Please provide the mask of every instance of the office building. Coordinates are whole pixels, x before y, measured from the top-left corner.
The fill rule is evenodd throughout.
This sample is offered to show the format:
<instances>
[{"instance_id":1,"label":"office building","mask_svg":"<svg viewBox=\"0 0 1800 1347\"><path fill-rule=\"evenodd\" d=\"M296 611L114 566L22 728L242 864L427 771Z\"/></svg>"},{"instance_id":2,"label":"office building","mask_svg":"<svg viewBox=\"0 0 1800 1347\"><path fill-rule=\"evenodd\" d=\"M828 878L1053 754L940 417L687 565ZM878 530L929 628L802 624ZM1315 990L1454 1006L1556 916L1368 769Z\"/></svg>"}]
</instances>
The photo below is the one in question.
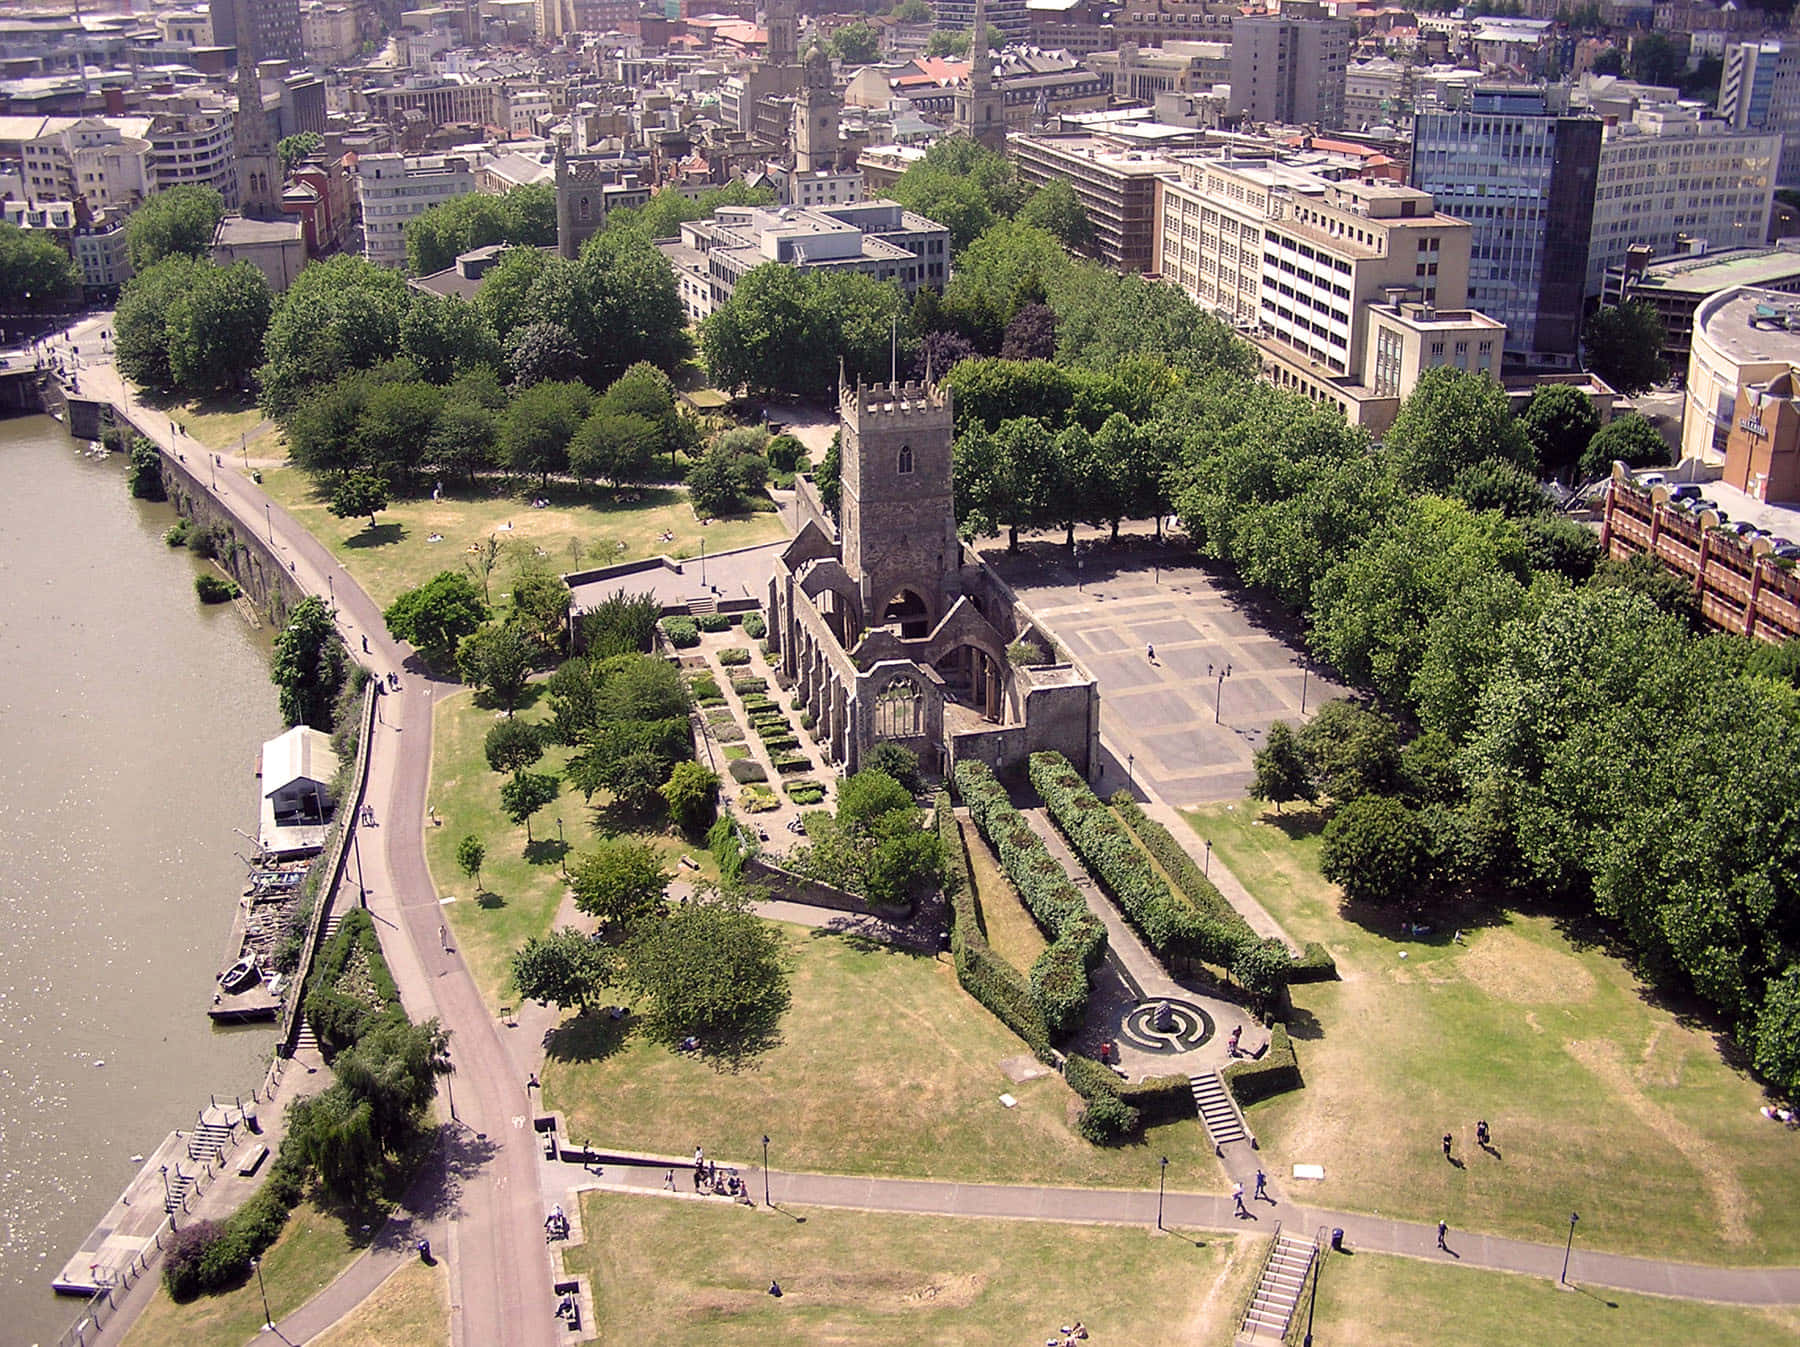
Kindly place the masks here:
<instances>
[{"instance_id":1,"label":"office building","mask_svg":"<svg viewBox=\"0 0 1800 1347\"><path fill-rule=\"evenodd\" d=\"M933 5L936 30L961 33L971 30L975 23L978 4L983 9L986 25L1001 35L996 46L1012 42L1023 43L1029 39L1032 22L1027 0L938 0Z\"/></svg>"},{"instance_id":2,"label":"office building","mask_svg":"<svg viewBox=\"0 0 1800 1347\"><path fill-rule=\"evenodd\" d=\"M358 192L363 222L366 258L377 264L394 267L405 266L404 226L427 209L475 190L474 176L468 160L459 156L364 155L357 163Z\"/></svg>"},{"instance_id":3,"label":"office building","mask_svg":"<svg viewBox=\"0 0 1800 1347\"><path fill-rule=\"evenodd\" d=\"M302 12L301 17L303 54L309 62L328 66L349 62L357 56L361 43L357 9L353 5L312 0Z\"/></svg>"},{"instance_id":4,"label":"office building","mask_svg":"<svg viewBox=\"0 0 1800 1347\"><path fill-rule=\"evenodd\" d=\"M1651 305L1662 321L1666 335L1662 355L1673 372L1687 369L1696 312L1704 301L1721 291L1744 286L1793 294L1800 293L1800 249L1789 247L1765 247L1734 249L1657 261L1647 246L1629 248L1623 265L1609 266L1602 287L1601 304L1614 306L1627 298Z\"/></svg>"},{"instance_id":5,"label":"office building","mask_svg":"<svg viewBox=\"0 0 1800 1347\"><path fill-rule=\"evenodd\" d=\"M148 175L150 144L141 132L148 130L149 119L106 119L94 117L77 119L46 119L43 133L21 144L21 168L26 196L33 200L82 201L92 211L132 205L151 191Z\"/></svg>"},{"instance_id":6,"label":"office building","mask_svg":"<svg viewBox=\"0 0 1800 1347\"><path fill-rule=\"evenodd\" d=\"M211 25L214 44L225 47L238 47L240 31L238 5L244 4L248 11L248 21L254 31L254 50L260 60L285 60L300 64L305 59L300 0L210 0Z\"/></svg>"},{"instance_id":7,"label":"office building","mask_svg":"<svg viewBox=\"0 0 1800 1347\"><path fill-rule=\"evenodd\" d=\"M1602 119L1554 111L1543 89L1480 85L1464 110L1417 113L1411 181L1432 196L1441 210L1471 225L1468 304L1505 323L1507 356L1534 364L1569 365L1577 355L1603 130Z\"/></svg>"},{"instance_id":8,"label":"office building","mask_svg":"<svg viewBox=\"0 0 1800 1347\"><path fill-rule=\"evenodd\" d=\"M1800 298L1790 294L1742 286L1714 294L1699 306L1694 315L1690 354L1684 384L1682 457L1719 467L1725 463L1735 407L1743 390L1800 367Z\"/></svg>"},{"instance_id":9,"label":"office building","mask_svg":"<svg viewBox=\"0 0 1800 1347\"><path fill-rule=\"evenodd\" d=\"M148 174L152 190L159 191L178 186L196 184L210 186L219 191L229 209L238 205L239 191L234 131L235 115L229 106L210 102L186 110L158 113L151 118L146 137L149 143Z\"/></svg>"},{"instance_id":10,"label":"office building","mask_svg":"<svg viewBox=\"0 0 1800 1347\"><path fill-rule=\"evenodd\" d=\"M1254 122L1313 126L1324 130L1344 126L1347 65L1354 29L1350 23L1335 20L1287 17L1302 6L1288 5L1279 16L1240 18L1230 27L1230 111Z\"/></svg>"},{"instance_id":11,"label":"office building","mask_svg":"<svg viewBox=\"0 0 1800 1347\"><path fill-rule=\"evenodd\" d=\"M1726 50L1718 104L1719 115L1739 131L1766 131L1783 136L1781 160L1777 173L1777 185L1800 185L1800 44L1793 41L1753 41L1730 44Z\"/></svg>"},{"instance_id":12,"label":"office building","mask_svg":"<svg viewBox=\"0 0 1800 1347\"><path fill-rule=\"evenodd\" d=\"M1036 187L1062 181L1071 187L1084 208L1094 232L1093 256L1106 265L1121 271L1142 272L1154 269L1158 178L1177 176L1179 166L1162 156L1124 149L1115 141L1089 133L1014 135L1008 146L1020 182Z\"/></svg>"}]
</instances>

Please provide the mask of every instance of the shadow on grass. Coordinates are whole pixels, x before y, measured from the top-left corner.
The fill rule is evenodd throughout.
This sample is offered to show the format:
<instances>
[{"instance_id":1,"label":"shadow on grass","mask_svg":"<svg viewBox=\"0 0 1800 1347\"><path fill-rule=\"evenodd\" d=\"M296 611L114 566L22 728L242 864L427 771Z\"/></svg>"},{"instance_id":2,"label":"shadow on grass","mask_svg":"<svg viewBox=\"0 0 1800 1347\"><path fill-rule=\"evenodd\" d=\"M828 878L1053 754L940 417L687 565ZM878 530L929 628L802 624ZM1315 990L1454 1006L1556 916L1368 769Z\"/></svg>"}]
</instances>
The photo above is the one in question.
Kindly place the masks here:
<instances>
[{"instance_id":1,"label":"shadow on grass","mask_svg":"<svg viewBox=\"0 0 1800 1347\"><path fill-rule=\"evenodd\" d=\"M407 536L407 530L403 524L396 522L390 522L367 527L346 539L343 545L349 548L366 549L396 544L403 541Z\"/></svg>"},{"instance_id":2,"label":"shadow on grass","mask_svg":"<svg viewBox=\"0 0 1800 1347\"><path fill-rule=\"evenodd\" d=\"M1291 840L1298 840L1321 833L1329 820L1326 808L1318 806L1296 809L1285 809L1280 812L1266 813L1261 816L1263 823L1276 827Z\"/></svg>"},{"instance_id":3,"label":"shadow on grass","mask_svg":"<svg viewBox=\"0 0 1800 1347\"><path fill-rule=\"evenodd\" d=\"M485 911L492 911L504 908L507 904L503 896L483 887L476 894L474 899L476 906Z\"/></svg>"},{"instance_id":4,"label":"shadow on grass","mask_svg":"<svg viewBox=\"0 0 1800 1347\"><path fill-rule=\"evenodd\" d=\"M1286 1016L1287 1030L1291 1038L1301 1041L1321 1041L1324 1036L1323 1028L1316 1016L1306 1009L1290 1003Z\"/></svg>"},{"instance_id":5,"label":"shadow on grass","mask_svg":"<svg viewBox=\"0 0 1800 1347\"><path fill-rule=\"evenodd\" d=\"M566 840L555 837L535 838L525 846L523 854L528 863L535 866L559 863L572 849Z\"/></svg>"},{"instance_id":6,"label":"shadow on grass","mask_svg":"<svg viewBox=\"0 0 1800 1347\"><path fill-rule=\"evenodd\" d=\"M634 1015L615 1021L603 1009L589 1009L569 1018L547 1033L544 1042L547 1058L554 1061L574 1063L589 1063L603 1061L617 1054L636 1031L641 1021Z\"/></svg>"},{"instance_id":7,"label":"shadow on grass","mask_svg":"<svg viewBox=\"0 0 1800 1347\"><path fill-rule=\"evenodd\" d=\"M474 704L481 709L497 712L506 711L513 715L532 709L544 697L545 685L541 682L528 682L513 699L510 709L501 702L490 688L484 687L477 689L473 697Z\"/></svg>"}]
</instances>

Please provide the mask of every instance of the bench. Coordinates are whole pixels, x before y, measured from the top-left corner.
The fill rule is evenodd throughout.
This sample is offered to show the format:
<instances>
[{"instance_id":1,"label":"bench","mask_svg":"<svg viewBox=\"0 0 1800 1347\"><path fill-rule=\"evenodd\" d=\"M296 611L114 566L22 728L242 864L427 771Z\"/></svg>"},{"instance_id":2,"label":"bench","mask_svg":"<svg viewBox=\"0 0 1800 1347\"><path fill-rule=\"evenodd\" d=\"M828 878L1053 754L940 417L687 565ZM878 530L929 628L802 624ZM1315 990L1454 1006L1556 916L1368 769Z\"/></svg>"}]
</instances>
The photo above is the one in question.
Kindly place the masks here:
<instances>
[{"instance_id":1,"label":"bench","mask_svg":"<svg viewBox=\"0 0 1800 1347\"><path fill-rule=\"evenodd\" d=\"M270 1153L266 1144L258 1144L247 1152L238 1165L237 1172L240 1176L253 1176Z\"/></svg>"}]
</instances>

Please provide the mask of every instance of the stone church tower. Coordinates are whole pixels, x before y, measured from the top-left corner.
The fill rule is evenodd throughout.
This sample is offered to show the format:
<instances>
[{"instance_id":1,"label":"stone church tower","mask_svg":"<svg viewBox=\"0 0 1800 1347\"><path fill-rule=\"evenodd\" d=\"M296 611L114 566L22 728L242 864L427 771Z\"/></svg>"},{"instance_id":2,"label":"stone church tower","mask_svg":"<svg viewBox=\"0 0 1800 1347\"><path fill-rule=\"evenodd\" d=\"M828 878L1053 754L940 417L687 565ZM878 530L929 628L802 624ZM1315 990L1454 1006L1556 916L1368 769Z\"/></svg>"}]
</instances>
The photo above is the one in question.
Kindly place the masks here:
<instances>
[{"instance_id":1,"label":"stone church tower","mask_svg":"<svg viewBox=\"0 0 1800 1347\"><path fill-rule=\"evenodd\" d=\"M936 383L908 382L896 385L843 385L840 390L842 482L840 510L843 566L859 587L862 609L870 625L899 620L908 636L921 635L945 615L960 593L960 547L955 523L952 452L954 425L952 393Z\"/></svg>"},{"instance_id":2,"label":"stone church tower","mask_svg":"<svg viewBox=\"0 0 1800 1347\"><path fill-rule=\"evenodd\" d=\"M258 59L257 30L251 14L251 0L236 0L238 43L237 100L234 145L239 181L239 210L245 219L274 222L284 218L281 208L283 185L276 148L264 109L257 71Z\"/></svg>"},{"instance_id":3,"label":"stone church tower","mask_svg":"<svg viewBox=\"0 0 1800 1347\"><path fill-rule=\"evenodd\" d=\"M795 108L793 139L796 171L804 173L835 168L839 154L841 101L834 88L830 59L822 47L814 47L809 53L805 66L803 87Z\"/></svg>"},{"instance_id":4,"label":"stone church tower","mask_svg":"<svg viewBox=\"0 0 1800 1347\"><path fill-rule=\"evenodd\" d=\"M969 51L970 71L966 85L958 87L953 94L953 128L955 133L971 138L997 153L1004 153L1006 136L1005 93L992 85L992 65L986 40L987 30L983 0L975 0L973 36Z\"/></svg>"}]
</instances>

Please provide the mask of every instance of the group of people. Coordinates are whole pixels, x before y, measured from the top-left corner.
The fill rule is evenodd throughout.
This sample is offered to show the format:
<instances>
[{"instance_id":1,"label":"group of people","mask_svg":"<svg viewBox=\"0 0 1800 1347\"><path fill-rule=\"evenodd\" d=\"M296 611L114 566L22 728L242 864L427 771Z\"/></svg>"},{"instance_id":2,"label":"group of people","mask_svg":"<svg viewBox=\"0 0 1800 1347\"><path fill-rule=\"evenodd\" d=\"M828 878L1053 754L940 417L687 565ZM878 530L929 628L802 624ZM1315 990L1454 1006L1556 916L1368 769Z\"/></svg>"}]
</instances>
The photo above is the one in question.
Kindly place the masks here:
<instances>
[{"instance_id":1,"label":"group of people","mask_svg":"<svg viewBox=\"0 0 1800 1347\"><path fill-rule=\"evenodd\" d=\"M746 1186L735 1168L721 1169L716 1163L705 1159L702 1147L696 1145L693 1166L693 1182L696 1193L730 1197L731 1199L753 1205ZM673 1187L671 1172L667 1186Z\"/></svg>"},{"instance_id":2,"label":"group of people","mask_svg":"<svg viewBox=\"0 0 1800 1347\"><path fill-rule=\"evenodd\" d=\"M566 1240L570 1233L570 1222L560 1205L555 1205L545 1221L546 1241Z\"/></svg>"},{"instance_id":3,"label":"group of people","mask_svg":"<svg viewBox=\"0 0 1800 1347\"><path fill-rule=\"evenodd\" d=\"M1046 1339L1046 1347L1075 1347L1076 1343L1087 1339L1089 1335L1082 1321L1077 1321L1072 1325L1063 1325L1056 1334Z\"/></svg>"},{"instance_id":4,"label":"group of people","mask_svg":"<svg viewBox=\"0 0 1800 1347\"><path fill-rule=\"evenodd\" d=\"M1478 1146L1491 1154L1498 1155L1491 1142L1492 1134L1489 1125L1485 1119L1479 1119L1475 1126L1475 1135ZM1442 1151L1446 1160L1456 1164L1453 1155L1454 1134L1446 1131L1441 1138Z\"/></svg>"}]
</instances>

